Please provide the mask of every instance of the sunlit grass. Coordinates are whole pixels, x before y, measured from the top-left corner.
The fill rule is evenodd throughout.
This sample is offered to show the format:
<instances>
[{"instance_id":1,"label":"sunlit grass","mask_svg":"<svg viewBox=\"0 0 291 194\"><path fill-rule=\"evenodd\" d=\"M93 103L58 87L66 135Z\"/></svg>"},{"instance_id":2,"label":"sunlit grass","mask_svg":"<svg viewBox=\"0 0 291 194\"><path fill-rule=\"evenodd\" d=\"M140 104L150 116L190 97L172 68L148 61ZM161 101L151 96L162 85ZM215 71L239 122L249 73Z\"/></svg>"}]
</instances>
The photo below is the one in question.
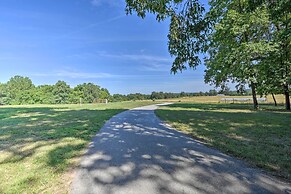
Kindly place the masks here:
<instances>
[{"instance_id":1,"label":"sunlit grass","mask_svg":"<svg viewBox=\"0 0 291 194\"><path fill-rule=\"evenodd\" d=\"M179 103L162 107L156 111L157 115L175 128L185 132L202 141L209 145L219 149L234 156L244 159L257 166L266 169L274 174L285 178L291 180L291 112L284 111L284 107L280 106L275 108L270 105L261 105L259 111L252 111L252 104L201 104L187 102L189 103Z\"/></svg>"},{"instance_id":2,"label":"sunlit grass","mask_svg":"<svg viewBox=\"0 0 291 194\"><path fill-rule=\"evenodd\" d=\"M223 104L224 102L220 100L223 98L252 98L252 96L196 96L194 97L186 97L171 99L167 99L168 102L182 102L201 103L219 103L219 102ZM285 100L284 96L282 95L275 95L276 100L278 104L284 104ZM261 103L264 104L270 104L274 103L273 99L271 95L268 95L267 98L267 102ZM241 104L245 102L243 102L235 102L235 104ZM227 104L234 103L231 101L227 102L226 103ZM163 101L165 100L160 100ZM258 97L260 97L259 95ZM159 101L158 99L157 101ZM260 102L259 104L261 104Z\"/></svg>"},{"instance_id":3,"label":"sunlit grass","mask_svg":"<svg viewBox=\"0 0 291 194\"><path fill-rule=\"evenodd\" d=\"M67 193L73 174L73 169L78 163L80 157L96 132L102 127L104 123L114 115L127 109L155 103L150 101L143 101L141 102L128 102L104 104L67 105L40 105L18 106L4 106L0 108L0 193Z\"/></svg>"}]
</instances>

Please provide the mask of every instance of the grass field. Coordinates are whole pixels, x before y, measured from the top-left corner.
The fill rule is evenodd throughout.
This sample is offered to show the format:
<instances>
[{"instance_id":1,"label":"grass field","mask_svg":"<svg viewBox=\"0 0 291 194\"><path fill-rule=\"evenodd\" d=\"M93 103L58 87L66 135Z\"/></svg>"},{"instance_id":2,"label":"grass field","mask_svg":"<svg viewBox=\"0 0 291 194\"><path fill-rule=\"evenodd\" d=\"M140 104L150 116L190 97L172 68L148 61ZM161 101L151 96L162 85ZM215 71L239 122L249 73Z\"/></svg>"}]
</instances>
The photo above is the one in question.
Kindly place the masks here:
<instances>
[{"instance_id":1,"label":"grass field","mask_svg":"<svg viewBox=\"0 0 291 194\"><path fill-rule=\"evenodd\" d=\"M208 97L202 96L197 96L195 97L186 97L175 99L167 99L168 102L182 102L199 103L225 103L219 101L223 98L252 98L252 96L206 96ZM275 95L276 100L278 104L283 105L285 101L284 96L282 95ZM273 104L274 102L272 96L268 95L270 96L267 96L267 102L261 104ZM228 104L233 102L229 101L231 102L227 102ZM259 97L261 96L256 96ZM160 100L163 101L165 100ZM158 99L157 101L159 101ZM239 104L241 104L240 102Z\"/></svg>"},{"instance_id":2,"label":"grass field","mask_svg":"<svg viewBox=\"0 0 291 194\"><path fill-rule=\"evenodd\" d=\"M154 103L149 101L142 102L130 102L89 105L54 105L12 106L0 107L0 193L67 193L72 176L73 169L76 165L80 156L94 135L103 125L106 121L114 115L124 110Z\"/></svg>"},{"instance_id":3,"label":"grass field","mask_svg":"<svg viewBox=\"0 0 291 194\"><path fill-rule=\"evenodd\" d=\"M0 193L67 193L73 175L73 171L90 140L109 118L122 111L136 107L161 102L160 100L155 102L148 101L87 105L44 105L22 106L0 106ZM252 105L248 104L218 104L219 97L195 97L167 100L178 103L157 110L157 115L173 126L188 133L212 146L264 168L274 173L290 180L291 176L291 113L283 111L284 107L277 107L266 105L261 105L259 111L251 111Z\"/></svg>"},{"instance_id":4,"label":"grass field","mask_svg":"<svg viewBox=\"0 0 291 194\"><path fill-rule=\"evenodd\" d=\"M177 129L187 133L200 140L210 146L217 148L225 153L244 159L252 164L265 169L275 175L291 180L291 112L284 111L284 106L275 107L271 105L260 105L260 111L252 111L252 104L233 104L209 103L212 99L207 98L203 103L199 103L192 98L184 101L170 105L162 107L155 112L159 117Z\"/></svg>"}]
</instances>

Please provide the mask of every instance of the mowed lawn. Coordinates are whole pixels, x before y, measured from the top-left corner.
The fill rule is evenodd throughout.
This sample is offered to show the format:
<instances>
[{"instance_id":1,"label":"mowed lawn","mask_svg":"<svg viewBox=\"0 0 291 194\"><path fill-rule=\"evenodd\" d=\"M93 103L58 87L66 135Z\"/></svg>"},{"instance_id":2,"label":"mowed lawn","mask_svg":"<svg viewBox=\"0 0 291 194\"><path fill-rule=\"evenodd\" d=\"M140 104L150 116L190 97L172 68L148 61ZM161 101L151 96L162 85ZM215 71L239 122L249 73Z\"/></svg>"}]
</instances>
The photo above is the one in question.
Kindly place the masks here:
<instances>
[{"instance_id":1,"label":"mowed lawn","mask_svg":"<svg viewBox=\"0 0 291 194\"><path fill-rule=\"evenodd\" d=\"M73 176L73 169L78 163L80 157L97 131L102 127L104 123L114 115L128 109L154 103L149 101L141 102L128 102L104 104L86 105L57 105L13 106L0 107L0 193L67 193Z\"/></svg>"},{"instance_id":2,"label":"mowed lawn","mask_svg":"<svg viewBox=\"0 0 291 194\"><path fill-rule=\"evenodd\" d=\"M219 104L182 102L162 107L155 112L159 117L175 128L191 135L196 139L200 140L210 146L217 148L225 153L232 155L245 160L252 164L262 168L278 176L291 180L291 112L285 112L283 106L276 107L269 105L261 105L259 111L252 111L252 105L248 104Z\"/></svg>"}]
</instances>

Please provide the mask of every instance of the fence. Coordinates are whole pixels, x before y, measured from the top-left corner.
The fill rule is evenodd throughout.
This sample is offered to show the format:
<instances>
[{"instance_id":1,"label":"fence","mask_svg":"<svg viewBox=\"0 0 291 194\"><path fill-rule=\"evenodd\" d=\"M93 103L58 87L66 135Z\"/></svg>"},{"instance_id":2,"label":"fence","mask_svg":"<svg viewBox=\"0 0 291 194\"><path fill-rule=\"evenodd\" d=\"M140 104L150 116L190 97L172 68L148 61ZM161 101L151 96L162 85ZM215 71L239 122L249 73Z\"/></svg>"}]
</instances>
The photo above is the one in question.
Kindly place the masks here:
<instances>
[{"instance_id":1,"label":"fence","mask_svg":"<svg viewBox=\"0 0 291 194\"><path fill-rule=\"evenodd\" d=\"M220 102L226 102L224 103L231 102L233 103L238 102L252 102L253 99L251 98L222 98L221 97ZM267 102L267 99L265 98L257 98L257 101L260 102Z\"/></svg>"}]
</instances>

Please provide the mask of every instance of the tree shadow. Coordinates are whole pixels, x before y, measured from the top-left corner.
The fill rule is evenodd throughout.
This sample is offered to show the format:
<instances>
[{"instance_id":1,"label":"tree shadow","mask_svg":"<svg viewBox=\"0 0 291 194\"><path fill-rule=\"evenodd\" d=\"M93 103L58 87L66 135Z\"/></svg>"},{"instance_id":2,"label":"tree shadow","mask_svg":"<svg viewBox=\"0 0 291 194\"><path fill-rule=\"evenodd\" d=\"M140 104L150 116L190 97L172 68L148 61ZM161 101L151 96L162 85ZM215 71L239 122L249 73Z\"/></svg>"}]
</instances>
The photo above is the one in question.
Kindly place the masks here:
<instances>
[{"instance_id":1,"label":"tree shadow","mask_svg":"<svg viewBox=\"0 0 291 194\"><path fill-rule=\"evenodd\" d=\"M45 166L52 168L55 172L61 172L67 170L68 166L68 161L75 157L80 156L80 153L86 146L106 121L114 115L125 110L122 109L94 110L81 109L79 110L71 110L67 107L39 108L10 108L0 108L0 152L5 153L4 157L0 157L0 165L3 164L16 163L34 157L39 157L36 155L40 152L45 153L39 161L43 162ZM41 151L47 146L48 151Z\"/></svg>"},{"instance_id":2,"label":"tree shadow","mask_svg":"<svg viewBox=\"0 0 291 194\"><path fill-rule=\"evenodd\" d=\"M171 129L163 123L155 116L153 111L147 110L133 110L122 113L109 121L96 136L80 165L77 175L72 186L72 193L105 193L109 194L114 193L166 193L170 194L183 193L282 193L290 191L290 185L274 180L260 171L255 169L251 168L242 162L225 155L214 149L210 149L190 137ZM175 112L178 114L184 114L181 112Z\"/></svg>"},{"instance_id":3,"label":"tree shadow","mask_svg":"<svg viewBox=\"0 0 291 194\"><path fill-rule=\"evenodd\" d=\"M221 103L207 103L209 104L201 103L176 103L174 104L166 105L166 107L175 108L187 108L205 110L220 110L224 109L229 110L249 110L254 111L253 106L252 104L246 103L229 104ZM258 112L261 111L283 112L289 112L285 110L284 104L279 104L276 108L273 104L263 103L265 104L260 104L259 107Z\"/></svg>"},{"instance_id":4,"label":"tree shadow","mask_svg":"<svg viewBox=\"0 0 291 194\"><path fill-rule=\"evenodd\" d=\"M248 110L245 106L239 105L237 111L230 110L232 111L224 111L224 106L216 105L209 105L209 107L199 104L190 105L186 104L181 106L183 109L175 109L178 105L173 110L161 109L157 110L157 114L167 122L172 123L174 127L181 129L194 137L206 143L234 156L244 159L253 164L259 167L262 167L270 171L274 174L290 180L291 176L290 149L291 123L290 124L291 114L286 112L258 111L248 111L244 112L243 110Z\"/></svg>"},{"instance_id":5,"label":"tree shadow","mask_svg":"<svg viewBox=\"0 0 291 194\"><path fill-rule=\"evenodd\" d=\"M75 151L77 150L81 150L88 144L84 143L82 144L74 145L58 146L48 153L48 160L47 164L52 167L54 167L54 171L57 172L63 172L67 170L69 164L69 160L71 159L79 156L79 153Z\"/></svg>"}]
</instances>

